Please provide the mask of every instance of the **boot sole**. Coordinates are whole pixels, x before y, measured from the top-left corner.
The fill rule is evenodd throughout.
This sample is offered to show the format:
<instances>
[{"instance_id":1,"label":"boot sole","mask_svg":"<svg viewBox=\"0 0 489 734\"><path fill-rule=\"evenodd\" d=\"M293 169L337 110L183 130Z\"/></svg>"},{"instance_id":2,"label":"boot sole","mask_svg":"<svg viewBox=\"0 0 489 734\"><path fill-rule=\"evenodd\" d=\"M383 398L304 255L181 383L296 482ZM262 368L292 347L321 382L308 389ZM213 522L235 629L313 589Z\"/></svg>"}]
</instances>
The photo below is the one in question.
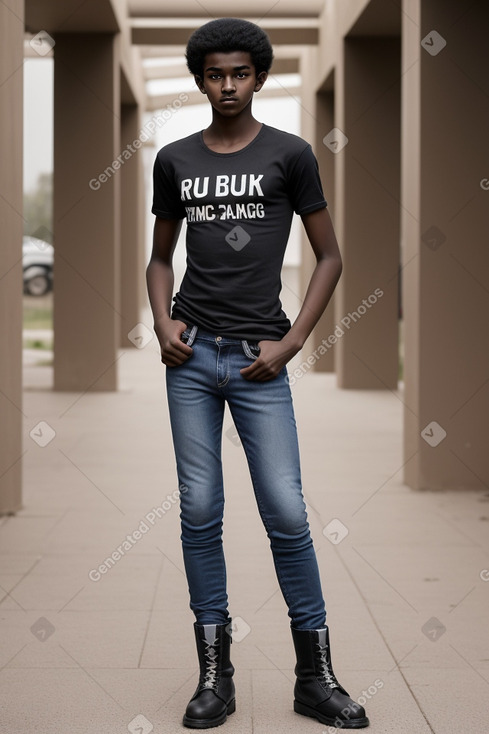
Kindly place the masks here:
<instances>
[{"instance_id":1,"label":"boot sole","mask_svg":"<svg viewBox=\"0 0 489 734\"><path fill-rule=\"evenodd\" d=\"M187 727L200 729L209 728L222 725L227 720L227 716L235 712L235 699L233 698L231 702L227 706L227 710L220 716L213 719L193 719L184 715L183 720L183 725Z\"/></svg>"},{"instance_id":2,"label":"boot sole","mask_svg":"<svg viewBox=\"0 0 489 734\"><path fill-rule=\"evenodd\" d=\"M350 729L363 728L369 726L369 719L365 717L359 719L341 720L341 726L335 723L339 717L331 718L324 715L312 708L294 699L294 710L296 713L317 719L321 723L338 728L345 728Z\"/></svg>"}]
</instances>

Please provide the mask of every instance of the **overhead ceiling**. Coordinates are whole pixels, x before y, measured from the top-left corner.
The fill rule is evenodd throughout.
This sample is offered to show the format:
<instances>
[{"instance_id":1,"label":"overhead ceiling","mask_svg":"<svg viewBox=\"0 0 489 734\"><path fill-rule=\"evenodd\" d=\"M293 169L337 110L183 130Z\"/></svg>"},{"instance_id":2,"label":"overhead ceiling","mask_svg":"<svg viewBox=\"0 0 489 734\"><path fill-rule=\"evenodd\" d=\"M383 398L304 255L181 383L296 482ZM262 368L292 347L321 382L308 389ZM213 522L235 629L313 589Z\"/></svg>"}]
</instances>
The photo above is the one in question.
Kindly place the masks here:
<instances>
[{"instance_id":1,"label":"overhead ceiling","mask_svg":"<svg viewBox=\"0 0 489 734\"><path fill-rule=\"evenodd\" d=\"M25 13L26 31L35 34L41 29L53 35L64 33L124 32L132 45L137 46L142 63L142 72L146 83L147 109L153 110L166 101L165 80L170 84L174 80L188 75L184 57L185 47L191 32L208 20L222 16L223 10L230 10L219 0L182 0L172 3L161 0L65 0L25 0ZM279 80L286 74L298 74L303 45L317 44L319 34L318 17L324 6L324 0L270 0L268 5L261 0L247 0L246 4L234 3L232 7L232 17L245 17L258 23L267 31L274 46L274 64L271 71L278 81L277 88L268 87L261 96L273 96L297 93L298 80L287 77L289 92ZM154 90L154 80L162 80L162 86L158 91ZM194 93L195 102L199 102L202 97ZM151 63L149 59L161 59L160 63ZM176 65L167 63L172 58ZM127 101L132 96L126 93Z\"/></svg>"},{"instance_id":2,"label":"overhead ceiling","mask_svg":"<svg viewBox=\"0 0 489 734\"><path fill-rule=\"evenodd\" d=\"M319 17L326 5L325 0L250 0L225 5L221 0L180 0L173 2L166 0L62 0L25 0L26 30L34 34L43 29L49 33L90 32L123 33L127 43L137 47L136 56L139 60L146 85L147 108L153 110L164 104L173 80L181 79L188 75L184 57L185 46L192 31L207 21L225 14L252 20L266 30L274 47L275 61L271 71L276 78L276 88L263 89L263 96L297 93L296 82L304 47L317 44L319 40ZM348 32L348 36L379 35L396 35L400 33L401 15L400 0L371 0L367 4L359 3L358 16ZM200 100L198 94L192 93L196 103ZM279 76L294 73L296 77ZM280 82L287 79L288 87ZM158 89L155 80L162 82Z\"/></svg>"},{"instance_id":3,"label":"overhead ceiling","mask_svg":"<svg viewBox=\"0 0 489 734\"><path fill-rule=\"evenodd\" d=\"M174 18L191 17L210 20L221 17L226 16L262 19L280 17L287 18L318 17L324 7L324 0L278 0L269 0L265 2L261 0L248 0L242 3L238 2L226 6L221 0L206 0L202 2L198 0L180 0L174 3L166 2L159 0L127 0L128 14L133 17Z\"/></svg>"},{"instance_id":4,"label":"overhead ceiling","mask_svg":"<svg viewBox=\"0 0 489 734\"><path fill-rule=\"evenodd\" d=\"M109 0L59 0L25 0L25 23L26 31L34 33L44 30L50 33L85 32L108 32L115 33L120 30L121 16L121 3L117 0L113 2Z\"/></svg>"},{"instance_id":5,"label":"overhead ceiling","mask_svg":"<svg viewBox=\"0 0 489 734\"><path fill-rule=\"evenodd\" d=\"M130 20L132 31L132 42L136 44L149 44L153 45L166 44L184 44L195 29L202 25L202 17L169 17L165 16L144 18L139 16ZM313 17L255 17L246 16L248 19L258 23L266 31L273 45L284 44L317 44L319 40L319 28L318 19Z\"/></svg>"}]
</instances>

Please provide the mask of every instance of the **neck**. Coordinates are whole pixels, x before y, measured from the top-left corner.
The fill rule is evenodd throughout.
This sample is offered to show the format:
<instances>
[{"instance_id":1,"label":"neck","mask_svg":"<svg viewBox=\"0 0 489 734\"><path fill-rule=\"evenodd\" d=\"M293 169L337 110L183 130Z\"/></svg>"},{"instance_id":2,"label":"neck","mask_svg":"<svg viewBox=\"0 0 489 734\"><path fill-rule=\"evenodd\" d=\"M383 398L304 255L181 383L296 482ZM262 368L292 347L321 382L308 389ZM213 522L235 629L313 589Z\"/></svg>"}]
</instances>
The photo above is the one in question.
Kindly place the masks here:
<instances>
[{"instance_id":1,"label":"neck","mask_svg":"<svg viewBox=\"0 0 489 734\"><path fill-rule=\"evenodd\" d=\"M208 137L216 141L230 143L244 139L257 132L262 124L252 116L250 103L237 117L225 117L214 109L213 112L212 122L206 130Z\"/></svg>"}]
</instances>

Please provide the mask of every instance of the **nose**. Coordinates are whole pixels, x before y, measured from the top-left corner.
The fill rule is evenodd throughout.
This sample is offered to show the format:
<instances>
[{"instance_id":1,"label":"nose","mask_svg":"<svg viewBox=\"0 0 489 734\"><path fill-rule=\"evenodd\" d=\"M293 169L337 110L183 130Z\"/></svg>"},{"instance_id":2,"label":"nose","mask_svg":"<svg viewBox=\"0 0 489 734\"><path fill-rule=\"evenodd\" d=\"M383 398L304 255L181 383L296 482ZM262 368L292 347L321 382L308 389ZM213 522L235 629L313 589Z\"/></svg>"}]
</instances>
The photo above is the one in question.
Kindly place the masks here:
<instances>
[{"instance_id":1,"label":"nose","mask_svg":"<svg viewBox=\"0 0 489 734\"><path fill-rule=\"evenodd\" d=\"M222 91L225 92L231 92L235 90L235 86L232 75L228 75L223 78L222 85Z\"/></svg>"}]
</instances>

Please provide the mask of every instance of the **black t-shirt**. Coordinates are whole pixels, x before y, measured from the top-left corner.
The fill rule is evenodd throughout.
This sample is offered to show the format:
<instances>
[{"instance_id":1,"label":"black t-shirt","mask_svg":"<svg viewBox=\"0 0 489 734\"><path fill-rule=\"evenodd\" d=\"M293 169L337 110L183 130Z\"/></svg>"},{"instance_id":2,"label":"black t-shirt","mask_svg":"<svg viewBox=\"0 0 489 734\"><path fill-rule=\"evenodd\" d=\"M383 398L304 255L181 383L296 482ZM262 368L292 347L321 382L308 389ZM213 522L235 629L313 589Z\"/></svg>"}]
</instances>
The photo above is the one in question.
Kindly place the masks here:
<instances>
[{"instance_id":1,"label":"black t-shirt","mask_svg":"<svg viewBox=\"0 0 489 734\"><path fill-rule=\"evenodd\" d=\"M326 206L316 160L310 145L300 137L263 124L258 134L247 146L236 152L220 153L213 151L204 144L202 130L163 147L157 154L153 169L154 191L152 213L161 218L187 218L187 267L180 289L173 299L172 317L220 335L257 341L261 339L280 340L292 325L283 310L279 297L282 285L280 275L293 213L305 214Z\"/></svg>"}]
</instances>

